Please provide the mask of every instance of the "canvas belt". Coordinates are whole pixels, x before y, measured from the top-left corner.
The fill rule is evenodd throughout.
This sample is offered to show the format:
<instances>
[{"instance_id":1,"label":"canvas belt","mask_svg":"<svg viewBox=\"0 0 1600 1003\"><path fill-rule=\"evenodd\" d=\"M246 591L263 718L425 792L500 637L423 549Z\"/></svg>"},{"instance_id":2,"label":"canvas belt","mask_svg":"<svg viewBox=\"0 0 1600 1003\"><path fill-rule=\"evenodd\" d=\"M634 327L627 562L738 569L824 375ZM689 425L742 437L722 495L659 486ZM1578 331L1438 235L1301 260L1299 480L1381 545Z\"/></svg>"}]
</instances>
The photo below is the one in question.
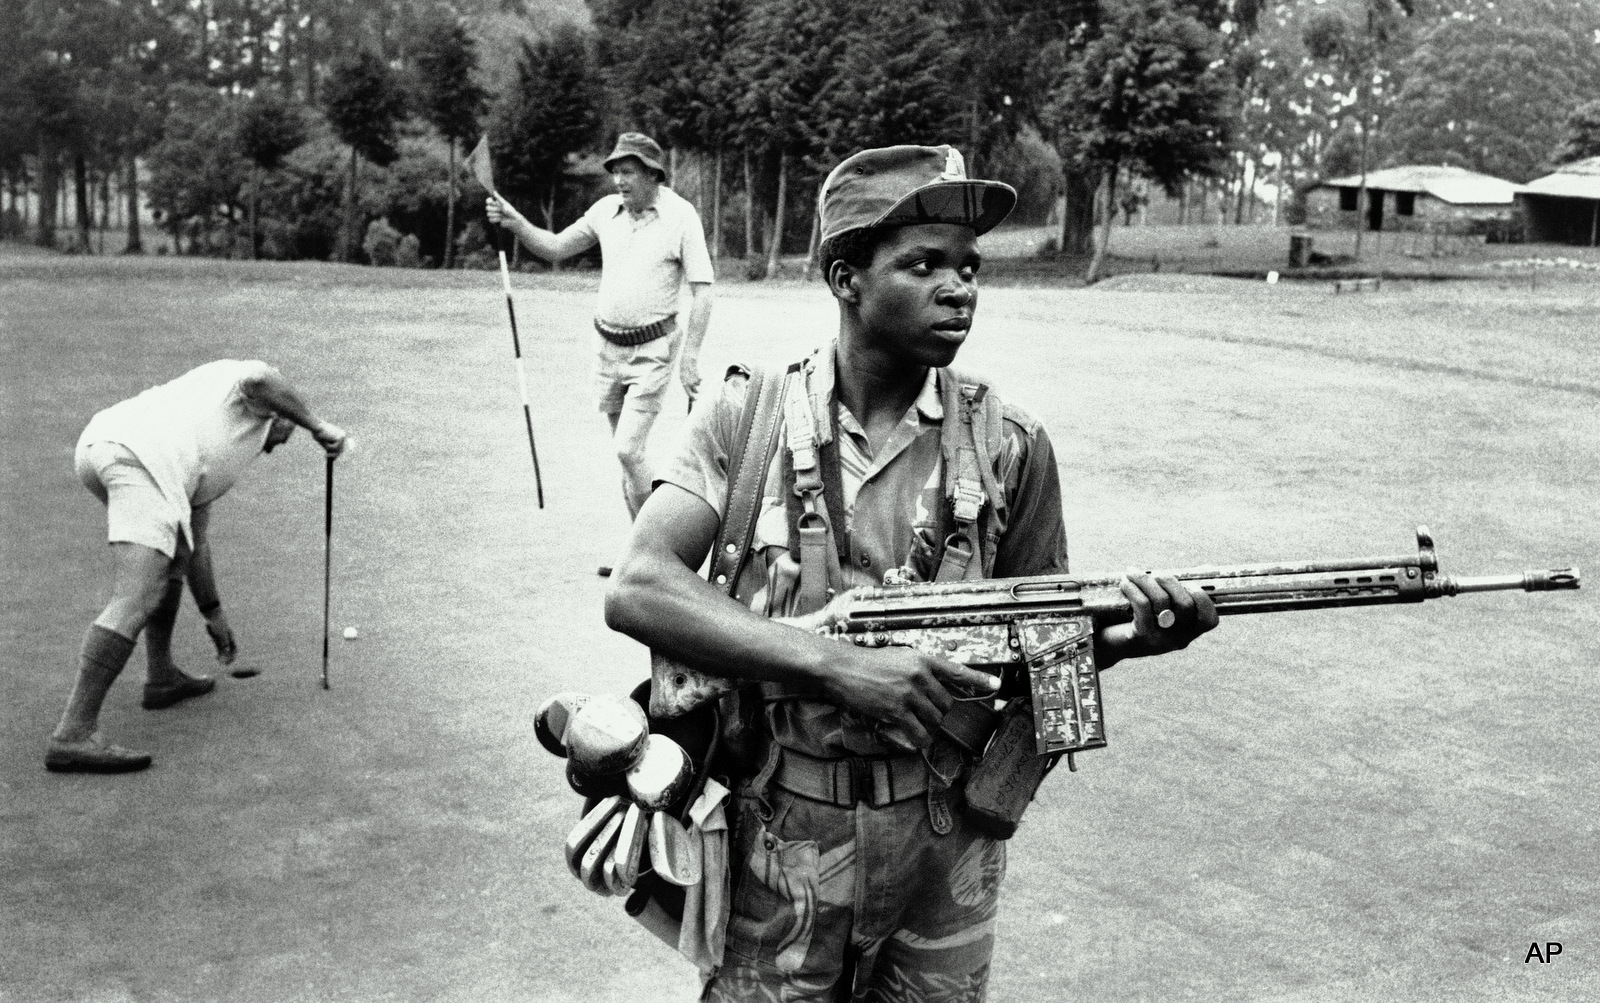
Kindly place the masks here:
<instances>
[{"instance_id":1,"label":"canvas belt","mask_svg":"<svg viewBox=\"0 0 1600 1003\"><path fill-rule=\"evenodd\" d=\"M596 317L593 324L598 333L609 342L622 346L635 346L655 340L670 333L674 328L675 315L670 315L651 324L636 328L619 328L606 324Z\"/></svg>"},{"instance_id":2,"label":"canvas belt","mask_svg":"<svg viewBox=\"0 0 1600 1003\"><path fill-rule=\"evenodd\" d=\"M823 759L782 748L773 780L778 786L801 797L848 808L864 802L876 808L925 795L930 784L926 763L920 755Z\"/></svg>"}]
</instances>

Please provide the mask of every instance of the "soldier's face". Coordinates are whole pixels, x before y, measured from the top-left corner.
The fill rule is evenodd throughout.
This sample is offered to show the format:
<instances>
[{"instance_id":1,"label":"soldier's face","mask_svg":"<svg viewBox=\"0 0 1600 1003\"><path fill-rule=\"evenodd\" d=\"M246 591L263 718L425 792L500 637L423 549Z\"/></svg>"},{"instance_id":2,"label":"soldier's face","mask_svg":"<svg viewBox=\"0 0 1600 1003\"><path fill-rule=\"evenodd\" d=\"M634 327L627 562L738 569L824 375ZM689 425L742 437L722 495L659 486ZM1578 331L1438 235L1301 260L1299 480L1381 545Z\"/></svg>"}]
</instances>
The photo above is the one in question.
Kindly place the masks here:
<instances>
[{"instance_id":1,"label":"soldier's face","mask_svg":"<svg viewBox=\"0 0 1600 1003\"><path fill-rule=\"evenodd\" d=\"M977 302L977 274L981 260L972 228L953 224L924 224L901 227L879 244L869 267L856 273L857 310L865 342L907 362L934 367L950 365L969 332Z\"/></svg>"}]
</instances>

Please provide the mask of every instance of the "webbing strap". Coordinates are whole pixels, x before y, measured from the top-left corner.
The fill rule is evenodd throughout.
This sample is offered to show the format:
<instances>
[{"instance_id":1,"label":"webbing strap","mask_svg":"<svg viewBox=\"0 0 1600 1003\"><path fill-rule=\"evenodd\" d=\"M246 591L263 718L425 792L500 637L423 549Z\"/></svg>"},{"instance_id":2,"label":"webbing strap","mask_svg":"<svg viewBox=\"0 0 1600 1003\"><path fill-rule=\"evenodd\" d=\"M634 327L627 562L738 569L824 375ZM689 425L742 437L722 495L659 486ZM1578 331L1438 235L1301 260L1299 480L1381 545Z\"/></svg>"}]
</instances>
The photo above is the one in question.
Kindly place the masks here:
<instances>
[{"instance_id":1,"label":"webbing strap","mask_svg":"<svg viewBox=\"0 0 1600 1003\"><path fill-rule=\"evenodd\" d=\"M979 442L987 436L975 429L975 412L982 406L987 389L984 385L963 381L947 368L939 374L939 386L945 414L941 446L945 462L945 488L955 526L945 539L942 556L934 580L942 582L983 578L983 564L979 550L981 535L977 523L987 501L992 498L992 473L988 472L988 450Z\"/></svg>"},{"instance_id":2,"label":"webbing strap","mask_svg":"<svg viewBox=\"0 0 1600 1003\"><path fill-rule=\"evenodd\" d=\"M829 567L837 564L838 556L833 550L832 532L825 498L814 416L804 370L796 365L787 374L788 387L785 394L786 430L794 478L794 491L802 507L797 523L801 570L797 598L797 613L807 613L822 609L828 598Z\"/></svg>"}]
</instances>

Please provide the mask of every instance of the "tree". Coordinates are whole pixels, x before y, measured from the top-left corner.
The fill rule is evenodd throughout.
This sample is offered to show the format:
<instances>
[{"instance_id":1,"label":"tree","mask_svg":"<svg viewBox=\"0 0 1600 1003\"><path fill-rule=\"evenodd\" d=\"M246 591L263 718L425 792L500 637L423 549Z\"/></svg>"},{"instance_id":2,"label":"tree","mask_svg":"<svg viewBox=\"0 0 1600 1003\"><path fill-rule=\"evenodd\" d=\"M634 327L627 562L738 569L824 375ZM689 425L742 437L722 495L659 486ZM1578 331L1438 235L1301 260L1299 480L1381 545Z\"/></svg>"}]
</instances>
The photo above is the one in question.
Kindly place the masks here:
<instances>
[{"instance_id":1,"label":"tree","mask_svg":"<svg viewBox=\"0 0 1600 1003\"><path fill-rule=\"evenodd\" d=\"M851 24L833 76L823 100L831 115L819 128L825 169L859 149L898 144L938 144L960 136L968 110L964 89L958 89L960 50L946 32L944 19L933 9L937 4L911 2L896 6L870 6Z\"/></svg>"},{"instance_id":2,"label":"tree","mask_svg":"<svg viewBox=\"0 0 1600 1003\"><path fill-rule=\"evenodd\" d=\"M1410 3L1403 0L1340 0L1319 8L1305 23L1303 41L1314 66L1336 77L1349 91L1349 98L1339 98L1353 113L1358 142L1357 151L1359 175L1358 206L1366 201L1366 174L1371 163L1372 139L1394 101L1400 59L1408 49ZM1356 213L1355 255L1359 258L1365 226L1365 215Z\"/></svg>"},{"instance_id":3,"label":"tree","mask_svg":"<svg viewBox=\"0 0 1600 1003\"><path fill-rule=\"evenodd\" d=\"M1230 138L1233 91L1220 65L1217 35L1172 0L1118 0L1109 6L1101 35L1089 43L1073 60L1054 95L1053 116L1057 121L1063 159L1097 167L1104 177L1104 228L1085 276L1090 283L1097 280L1114 223L1117 178L1124 168L1158 183L1173 194L1184 177L1217 174Z\"/></svg>"},{"instance_id":4,"label":"tree","mask_svg":"<svg viewBox=\"0 0 1600 1003\"><path fill-rule=\"evenodd\" d=\"M363 50L353 58L339 64L330 76L325 91L327 117L339 139L350 147L349 176L345 219L341 234L341 260L351 261L360 240L353 229L357 199L358 155L381 167L391 163L398 157L396 127L406 110L405 96L390 68L369 50Z\"/></svg>"},{"instance_id":5,"label":"tree","mask_svg":"<svg viewBox=\"0 0 1600 1003\"><path fill-rule=\"evenodd\" d=\"M1449 164L1521 182L1541 174L1548 154L1561 142L1561 116L1585 97L1600 97L1600 51L1594 40L1600 21L1594 11L1553 0L1522 0L1515 4L1475 2L1428 27L1403 67L1405 78L1389 127L1400 157L1409 162Z\"/></svg>"},{"instance_id":6,"label":"tree","mask_svg":"<svg viewBox=\"0 0 1600 1003\"><path fill-rule=\"evenodd\" d=\"M231 220L250 167L240 152L236 104L210 88L186 83L173 88L161 140L149 153L150 174L148 192L152 207L180 250L183 236L188 234L192 252L213 246L212 235L219 216Z\"/></svg>"},{"instance_id":7,"label":"tree","mask_svg":"<svg viewBox=\"0 0 1600 1003\"><path fill-rule=\"evenodd\" d=\"M1551 157L1552 163L1557 166L1588 158L1600 156L1600 100L1592 100L1577 106L1569 113L1563 127L1563 139Z\"/></svg>"},{"instance_id":8,"label":"tree","mask_svg":"<svg viewBox=\"0 0 1600 1003\"><path fill-rule=\"evenodd\" d=\"M252 186L249 216L250 257L253 261L258 255L257 219L260 199L261 173L274 171L280 168L284 159L306 141L308 133L299 109L274 91L260 91L244 105L238 126L238 140L242 154L252 164Z\"/></svg>"},{"instance_id":9,"label":"tree","mask_svg":"<svg viewBox=\"0 0 1600 1003\"><path fill-rule=\"evenodd\" d=\"M432 8L432 14L422 20L414 53L416 90L423 115L446 140L448 149L448 201L443 268L451 268L454 239L456 195L456 152L458 143L476 137L486 98L484 90L476 81L477 60L475 46L460 19L441 6Z\"/></svg>"},{"instance_id":10,"label":"tree","mask_svg":"<svg viewBox=\"0 0 1600 1003\"><path fill-rule=\"evenodd\" d=\"M748 149L775 155L777 180L774 220L765 272L768 278L776 275L784 236L791 163L801 158L821 152L826 130L819 128L832 111L826 100L839 54L847 43L845 0L771 0L754 10L742 44L733 59L743 88L737 103L740 139Z\"/></svg>"},{"instance_id":11,"label":"tree","mask_svg":"<svg viewBox=\"0 0 1600 1003\"><path fill-rule=\"evenodd\" d=\"M599 126L599 85L588 40L577 26L563 22L546 38L523 44L516 87L504 96L492 114L491 143L501 194L539 205L547 229L555 230L555 208L569 154L582 150L593 141Z\"/></svg>"}]
</instances>

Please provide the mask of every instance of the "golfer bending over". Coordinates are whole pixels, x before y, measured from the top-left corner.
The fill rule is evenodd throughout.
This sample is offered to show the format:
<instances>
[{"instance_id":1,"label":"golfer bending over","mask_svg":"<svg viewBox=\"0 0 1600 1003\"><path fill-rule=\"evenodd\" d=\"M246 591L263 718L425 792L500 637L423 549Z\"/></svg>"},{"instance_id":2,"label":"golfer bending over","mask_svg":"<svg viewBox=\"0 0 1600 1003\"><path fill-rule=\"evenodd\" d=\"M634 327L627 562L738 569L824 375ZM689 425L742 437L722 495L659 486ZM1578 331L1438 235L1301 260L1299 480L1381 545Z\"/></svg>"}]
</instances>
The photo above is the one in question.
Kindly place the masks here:
<instances>
[{"instance_id":1,"label":"golfer bending over","mask_svg":"<svg viewBox=\"0 0 1600 1003\"><path fill-rule=\"evenodd\" d=\"M121 772L149 767L152 757L107 743L97 731L100 705L130 656L141 631L145 633L148 664L142 706L155 711L213 690L214 678L189 676L172 663L170 644L185 577L223 665L232 662L237 647L218 596L207 537L210 504L225 493L258 455L286 442L296 425L306 428L330 456L337 456L347 443L344 430L315 416L298 394L273 367L258 361L214 361L95 414L80 437L75 452L75 473L107 508L108 536L116 561L111 600L85 634L76 684L47 748L46 767L54 771Z\"/></svg>"}]
</instances>

